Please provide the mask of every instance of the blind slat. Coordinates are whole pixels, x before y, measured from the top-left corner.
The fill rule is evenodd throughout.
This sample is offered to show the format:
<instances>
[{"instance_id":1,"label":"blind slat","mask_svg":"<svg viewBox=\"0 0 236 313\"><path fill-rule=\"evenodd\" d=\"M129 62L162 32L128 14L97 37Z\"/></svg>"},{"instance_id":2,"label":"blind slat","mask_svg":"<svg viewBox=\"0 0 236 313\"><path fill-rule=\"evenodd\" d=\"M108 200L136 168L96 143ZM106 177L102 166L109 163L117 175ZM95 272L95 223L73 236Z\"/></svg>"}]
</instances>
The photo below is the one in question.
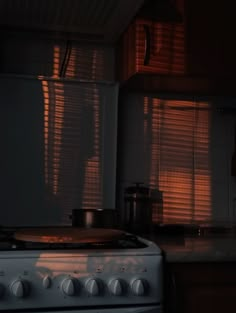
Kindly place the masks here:
<instances>
[{"instance_id":1,"label":"blind slat","mask_svg":"<svg viewBox=\"0 0 236 313\"><path fill-rule=\"evenodd\" d=\"M163 200L162 207L154 207L154 220L160 221L160 217L165 223L170 220L187 222L208 220L211 216L211 175L209 167L209 127L210 115L209 104L205 102L200 102L173 100L165 100L156 98L152 98L151 102L149 98L144 98L144 104L146 115L148 104L151 123L149 126L150 131L147 136L151 146L151 165L150 186L155 189L159 189L163 195ZM199 110L199 108L204 108L204 110ZM158 211L162 210L161 215Z\"/></svg>"}]
</instances>

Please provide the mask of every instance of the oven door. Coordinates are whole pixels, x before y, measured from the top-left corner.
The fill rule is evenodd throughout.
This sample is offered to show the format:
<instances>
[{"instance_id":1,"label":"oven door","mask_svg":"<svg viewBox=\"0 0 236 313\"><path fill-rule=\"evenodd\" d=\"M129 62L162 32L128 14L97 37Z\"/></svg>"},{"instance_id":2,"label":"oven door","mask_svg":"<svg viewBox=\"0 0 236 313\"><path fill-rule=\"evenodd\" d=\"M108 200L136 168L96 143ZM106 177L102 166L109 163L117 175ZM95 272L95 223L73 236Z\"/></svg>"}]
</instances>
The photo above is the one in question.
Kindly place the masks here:
<instances>
[{"instance_id":1,"label":"oven door","mask_svg":"<svg viewBox=\"0 0 236 313\"><path fill-rule=\"evenodd\" d=\"M154 306L134 307L124 308L111 308L107 309L103 308L97 309L85 309L87 310L82 309L78 309L49 311L35 311L38 313L84 313L163 313L162 306L158 305ZM35 312L33 311L31 311L31 313ZM28 313L26 312L21 312L24 313Z\"/></svg>"}]
</instances>

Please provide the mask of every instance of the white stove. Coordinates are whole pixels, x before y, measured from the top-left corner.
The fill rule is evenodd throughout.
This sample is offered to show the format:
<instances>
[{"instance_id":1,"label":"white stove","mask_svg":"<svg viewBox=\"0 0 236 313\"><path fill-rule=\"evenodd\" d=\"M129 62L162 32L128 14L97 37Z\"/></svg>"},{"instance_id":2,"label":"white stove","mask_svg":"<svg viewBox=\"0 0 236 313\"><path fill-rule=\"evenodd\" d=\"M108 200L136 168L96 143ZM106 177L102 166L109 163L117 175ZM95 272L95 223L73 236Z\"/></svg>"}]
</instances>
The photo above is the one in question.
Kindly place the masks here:
<instances>
[{"instance_id":1,"label":"white stove","mask_svg":"<svg viewBox=\"0 0 236 313\"><path fill-rule=\"evenodd\" d=\"M51 245L47 246L43 245L28 244L24 247L18 242L11 242L11 248L5 246L0 252L0 311L22 310L21 312L81 312L91 313L122 312L153 312L157 313L162 312L163 292L163 262L161 250L152 242L126 233L121 241L122 245L112 245L103 244L89 245L83 244L77 247L73 245L68 247Z\"/></svg>"}]
</instances>

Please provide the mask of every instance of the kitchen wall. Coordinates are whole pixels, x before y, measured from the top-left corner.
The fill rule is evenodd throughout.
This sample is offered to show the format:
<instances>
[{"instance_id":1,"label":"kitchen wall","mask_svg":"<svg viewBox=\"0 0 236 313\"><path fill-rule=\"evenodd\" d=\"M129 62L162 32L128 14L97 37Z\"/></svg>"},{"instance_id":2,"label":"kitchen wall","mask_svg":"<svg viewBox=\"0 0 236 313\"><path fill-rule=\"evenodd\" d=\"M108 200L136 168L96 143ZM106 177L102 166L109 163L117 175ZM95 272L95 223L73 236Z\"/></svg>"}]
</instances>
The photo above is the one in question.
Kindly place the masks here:
<instances>
[{"instance_id":1,"label":"kitchen wall","mask_svg":"<svg viewBox=\"0 0 236 313\"><path fill-rule=\"evenodd\" d=\"M63 60L66 54L68 41L63 40L48 38L44 36L34 36L16 33L11 33L2 37L2 41L0 71L2 75L21 75L30 77L45 76L51 77L62 74L62 78L68 78L83 79L114 82L114 48L110 46L80 43L80 44L72 42L70 63L67 68L62 71L62 66ZM210 164L211 176L211 218L219 220L236 220L236 178L231 176L230 172L231 164L231 159L234 148L234 136L235 112L227 109L235 106L236 99L223 98L213 100L213 108L227 108L224 110L212 110L211 118L210 145L210 156L211 160ZM119 111L118 161L117 198L117 206L120 210L124 205L123 197L124 188L136 181L142 181L148 183L148 176L150 155L148 151L148 145L145 146L143 130L143 114L144 108L141 100L144 96L149 97L158 97L161 95L155 94L130 93L120 96ZM85 61L87 56L93 54L94 50L93 61L98 64L93 71L88 71L88 65ZM72 65L76 69L72 71L70 69ZM37 99L40 101L41 94ZM30 90L34 93L34 88ZM39 185L34 188L40 188Z\"/></svg>"},{"instance_id":2,"label":"kitchen wall","mask_svg":"<svg viewBox=\"0 0 236 313\"><path fill-rule=\"evenodd\" d=\"M70 78L84 79L104 81L114 81L114 48L108 45L81 43L60 39L53 39L52 35L43 35L31 33L23 33L19 32L13 33L9 33L3 34L1 41L0 64L0 73L24 75L31 75L35 76L42 75L49 77L59 75L63 77ZM65 63L66 54L70 48L70 56L66 71L62 73L63 62ZM89 59L96 64L96 68L94 65L92 72L89 66Z\"/></svg>"},{"instance_id":3,"label":"kitchen wall","mask_svg":"<svg viewBox=\"0 0 236 313\"><path fill-rule=\"evenodd\" d=\"M0 74L0 96L2 121L1 125L3 130L1 134L3 156L2 171L3 184L0 214L1 224L10 226L17 225L47 225L70 224L69 215L73 207L115 207L115 182L116 142L118 86L114 81L114 49L110 46L78 43L44 37L37 37L22 33L16 34L12 33L2 39ZM83 193L77 182L75 175L79 175L83 183Z\"/></svg>"},{"instance_id":4,"label":"kitchen wall","mask_svg":"<svg viewBox=\"0 0 236 313\"><path fill-rule=\"evenodd\" d=\"M233 166L232 161L232 157L235 150L235 143L236 111L236 98L225 97L223 98L214 99L213 103L214 107L223 108L219 111L214 111L212 115L211 142L212 177L212 200L213 218L220 220L224 220L236 222L236 205L235 201L236 193L236 177L231 175L231 171Z\"/></svg>"},{"instance_id":5,"label":"kitchen wall","mask_svg":"<svg viewBox=\"0 0 236 313\"><path fill-rule=\"evenodd\" d=\"M207 98L187 97L187 99L208 102L210 106L209 110L207 109L209 121L209 150L203 159L204 155L199 157L199 162L203 162L203 166L208 172L210 188L208 193L209 199L205 196L204 200L195 201L195 205L191 210L196 212L200 210L200 205L207 213L204 218L204 212L202 213L201 220L236 221L235 194L236 196L236 178L231 176L231 160L234 148L234 131L236 119L236 99L230 98ZM152 102L156 99L167 99L186 100L186 96L182 95L164 95L156 93L140 93L134 92L127 92L120 96L119 109L119 123L118 170L118 206L124 206L124 189L134 182L143 182L150 185L153 180L152 175L150 175L150 161L152 152L151 135L149 131L149 136L145 135L145 124L150 118L145 112L145 106L144 99L148 99ZM203 186L198 187L203 196L206 191L207 187ZM181 222L181 212L178 216L178 221ZM167 154L160 157L165 158L171 157ZM192 222L197 215L193 213ZM163 194L164 204L165 211L165 194ZM199 142L203 140L200 133ZM194 197L200 197L196 192ZM156 176L158 176L158 169L156 169ZM186 197L189 196L186 188ZM178 161L178 156L176 156L176 164ZM201 114L198 119L201 121ZM181 183L179 180L176 186ZM183 212L183 222L185 221ZM180 143L182 139L178 139ZM198 112L205 112L203 110ZM158 161L156 165L158 168ZM191 199L189 203L192 204Z\"/></svg>"}]
</instances>

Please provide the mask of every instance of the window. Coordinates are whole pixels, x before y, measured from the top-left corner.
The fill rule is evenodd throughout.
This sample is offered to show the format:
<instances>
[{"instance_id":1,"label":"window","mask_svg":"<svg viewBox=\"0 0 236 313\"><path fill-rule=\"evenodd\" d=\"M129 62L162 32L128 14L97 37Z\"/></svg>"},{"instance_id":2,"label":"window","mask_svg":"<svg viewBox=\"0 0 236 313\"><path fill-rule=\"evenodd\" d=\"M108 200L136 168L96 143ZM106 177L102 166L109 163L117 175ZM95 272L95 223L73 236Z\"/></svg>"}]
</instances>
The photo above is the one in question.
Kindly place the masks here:
<instances>
[{"instance_id":1,"label":"window","mask_svg":"<svg viewBox=\"0 0 236 313\"><path fill-rule=\"evenodd\" d=\"M210 127L210 110L208 102L169 100L165 99L144 97L144 114L150 118L144 119L144 132L146 132L146 141L150 140L150 149L149 184L153 189L157 189L162 193L163 199L163 203L154 205L154 214L153 219L160 221L160 217L165 222L173 221L178 222L205 221L211 219L211 180L209 147L210 141L209 129Z\"/></svg>"}]
</instances>

